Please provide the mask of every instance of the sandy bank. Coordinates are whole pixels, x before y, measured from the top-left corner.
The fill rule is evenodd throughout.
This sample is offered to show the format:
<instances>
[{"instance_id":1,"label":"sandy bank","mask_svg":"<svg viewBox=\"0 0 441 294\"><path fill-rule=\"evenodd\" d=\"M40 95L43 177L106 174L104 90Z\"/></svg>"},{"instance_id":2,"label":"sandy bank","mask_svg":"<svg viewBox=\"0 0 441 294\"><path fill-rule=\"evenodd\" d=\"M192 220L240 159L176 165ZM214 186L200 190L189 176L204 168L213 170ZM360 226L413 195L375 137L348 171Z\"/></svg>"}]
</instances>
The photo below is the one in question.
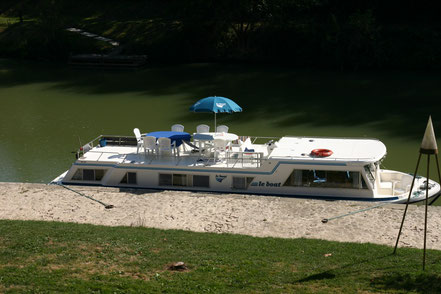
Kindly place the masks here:
<instances>
[{"instance_id":1,"label":"sandy bank","mask_svg":"<svg viewBox=\"0 0 441 294\"><path fill-rule=\"evenodd\" d=\"M163 191L121 191L115 188L71 187L74 189L105 203L114 205L114 209L105 209L103 205L88 199L59 186L52 186L41 184L15 183L0 183L0 219L57 221L83 223L112 226L142 226L163 229L178 229L202 232L209 232L243 234L260 237L309 238L349 242L368 242L394 246L405 205L388 205L352 215L332 220L325 224L320 221L324 218L329 218L376 205L371 203L305 200L301 199L260 196ZM424 215L424 207L410 206L400 241L400 247L423 247ZM429 207L427 244L427 248L441 250L441 207Z\"/></svg>"}]
</instances>

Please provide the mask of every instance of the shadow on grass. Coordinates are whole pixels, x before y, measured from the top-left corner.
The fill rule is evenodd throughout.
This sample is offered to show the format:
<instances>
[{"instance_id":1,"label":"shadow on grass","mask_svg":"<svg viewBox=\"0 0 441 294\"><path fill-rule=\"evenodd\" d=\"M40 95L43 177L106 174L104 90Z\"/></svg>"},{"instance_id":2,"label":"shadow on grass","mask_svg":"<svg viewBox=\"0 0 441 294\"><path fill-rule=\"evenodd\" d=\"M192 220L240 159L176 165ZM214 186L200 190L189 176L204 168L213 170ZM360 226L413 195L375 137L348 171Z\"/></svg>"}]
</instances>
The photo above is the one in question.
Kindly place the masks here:
<instances>
[{"instance_id":1,"label":"shadow on grass","mask_svg":"<svg viewBox=\"0 0 441 294\"><path fill-rule=\"evenodd\" d=\"M441 277L439 274L425 273L415 275L395 273L388 274L382 275L371 280L371 284L374 288L379 289L386 291L395 290L414 291L422 293L441 293Z\"/></svg>"},{"instance_id":2,"label":"shadow on grass","mask_svg":"<svg viewBox=\"0 0 441 294\"><path fill-rule=\"evenodd\" d=\"M300 283L305 282L316 281L320 280L333 279L337 276L330 271L326 271L321 273L312 275L297 281L298 282Z\"/></svg>"},{"instance_id":3,"label":"shadow on grass","mask_svg":"<svg viewBox=\"0 0 441 294\"><path fill-rule=\"evenodd\" d=\"M410 291L422 293L441 293L441 275L430 272L422 272L415 266L420 266L419 259L415 257L415 254L410 254L411 252L415 253L415 249L407 249L406 255L402 256L397 256L393 253L383 254L369 258L346 264L336 268L328 269L322 272L314 274L296 281L296 283L311 282L318 282L324 280L340 280L345 277L354 277L362 280L368 283L372 289L387 292L396 292L394 291L405 292ZM439 258L435 253L430 263L433 267L439 263ZM391 247L385 250L392 251Z\"/></svg>"},{"instance_id":4,"label":"shadow on grass","mask_svg":"<svg viewBox=\"0 0 441 294\"><path fill-rule=\"evenodd\" d=\"M364 269L359 269L350 271L350 268L356 268L364 264L368 264L374 261L379 260L383 260L393 256L393 254L382 255L377 257L373 257L368 259L364 259L354 263L349 263L340 267L324 271L323 272L314 274L296 281L296 283L325 280L330 279L338 278L341 273L345 275L355 274L359 271L364 271ZM383 268L382 270L389 269L387 268ZM394 268L391 265L390 269Z\"/></svg>"}]
</instances>

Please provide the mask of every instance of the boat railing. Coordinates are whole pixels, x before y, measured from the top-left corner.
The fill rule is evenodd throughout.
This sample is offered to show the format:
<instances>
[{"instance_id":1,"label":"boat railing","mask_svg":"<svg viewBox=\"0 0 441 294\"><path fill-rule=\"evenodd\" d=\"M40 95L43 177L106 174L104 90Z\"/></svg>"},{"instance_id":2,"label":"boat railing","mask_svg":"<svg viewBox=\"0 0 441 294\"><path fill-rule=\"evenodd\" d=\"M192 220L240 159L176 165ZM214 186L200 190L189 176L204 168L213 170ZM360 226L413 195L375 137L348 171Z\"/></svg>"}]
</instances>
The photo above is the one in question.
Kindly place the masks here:
<instances>
[{"instance_id":1,"label":"boat railing","mask_svg":"<svg viewBox=\"0 0 441 294\"><path fill-rule=\"evenodd\" d=\"M246 136L244 137L249 137L253 145L254 144L262 144L261 140L265 140L264 144L265 143L267 143L269 139L269 141L276 141L280 139L280 137L269 137L251 136Z\"/></svg>"},{"instance_id":2,"label":"boat railing","mask_svg":"<svg viewBox=\"0 0 441 294\"><path fill-rule=\"evenodd\" d=\"M99 136L90 141L84 145L82 146L84 150L85 147L92 148L100 144L113 145L122 146L126 145L131 146L136 146L137 144L136 138L133 136L108 135L107 135L99 135Z\"/></svg>"},{"instance_id":3,"label":"boat railing","mask_svg":"<svg viewBox=\"0 0 441 294\"><path fill-rule=\"evenodd\" d=\"M122 146L136 146L137 144L136 138L133 136L106 135L99 135L99 136L95 138L87 143L81 146L77 151L77 158L80 158L83 154L87 152L96 146L101 145L101 146L105 145Z\"/></svg>"},{"instance_id":4,"label":"boat railing","mask_svg":"<svg viewBox=\"0 0 441 294\"><path fill-rule=\"evenodd\" d=\"M263 152L243 151L236 151L228 150L216 155L214 151L208 155L204 155L199 153L195 153L195 156L201 158L207 163L214 162L212 163L218 162L221 160L226 163L227 167L260 167L265 159ZM85 153L97 146L137 146L136 138L133 136L107 135L100 135L95 138L84 145L77 151L77 158L79 158ZM238 138L245 140L250 137L252 144L263 144L280 139L277 137L264 137L242 136ZM169 156L175 157L176 153ZM163 155L163 157L167 157L167 155Z\"/></svg>"},{"instance_id":5,"label":"boat railing","mask_svg":"<svg viewBox=\"0 0 441 294\"><path fill-rule=\"evenodd\" d=\"M225 160L227 167L233 167L231 168L238 167L254 167L258 168L262 165L263 157L264 156L263 152L248 152L232 151L228 151L226 152L225 153Z\"/></svg>"}]
</instances>

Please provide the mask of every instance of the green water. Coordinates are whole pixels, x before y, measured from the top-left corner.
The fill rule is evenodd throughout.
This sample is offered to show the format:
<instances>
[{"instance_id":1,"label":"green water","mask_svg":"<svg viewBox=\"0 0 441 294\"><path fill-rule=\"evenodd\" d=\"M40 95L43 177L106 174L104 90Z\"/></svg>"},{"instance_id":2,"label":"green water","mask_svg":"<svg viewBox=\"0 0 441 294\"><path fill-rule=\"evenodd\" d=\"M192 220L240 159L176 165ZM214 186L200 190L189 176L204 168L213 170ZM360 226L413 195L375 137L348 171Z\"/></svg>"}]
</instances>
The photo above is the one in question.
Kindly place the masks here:
<instances>
[{"instance_id":1,"label":"green water","mask_svg":"<svg viewBox=\"0 0 441 294\"><path fill-rule=\"evenodd\" d=\"M133 71L80 70L58 65L0 60L0 94L1 104L0 127L0 181L27 182L48 182L69 168L75 157L71 152L79 148L79 139L83 144L101 134L114 135L131 135L134 127L140 128L141 132L168 130L173 123L185 124L185 130L192 133L199 123L213 124L213 115L189 113L188 108L198 99L213 95L230 97L245 109L242 113L218 115L218 124L230 125L230 131L241 135L266 136L301 135L359 137L373 137L385 142L389 153L384 163L385 168L414 172L420 142L430 113L434 121L435 132L441 134L441 114L439 98L441 94L441 73L387 71L383 72L338 72L311 70L299 70L288 67L264 65L234 65L196 64L154 67ZM431 178L438 179L432 160ZM419 174L425 174L425 161L420 168Z\"/></svg>"}]
</instances>

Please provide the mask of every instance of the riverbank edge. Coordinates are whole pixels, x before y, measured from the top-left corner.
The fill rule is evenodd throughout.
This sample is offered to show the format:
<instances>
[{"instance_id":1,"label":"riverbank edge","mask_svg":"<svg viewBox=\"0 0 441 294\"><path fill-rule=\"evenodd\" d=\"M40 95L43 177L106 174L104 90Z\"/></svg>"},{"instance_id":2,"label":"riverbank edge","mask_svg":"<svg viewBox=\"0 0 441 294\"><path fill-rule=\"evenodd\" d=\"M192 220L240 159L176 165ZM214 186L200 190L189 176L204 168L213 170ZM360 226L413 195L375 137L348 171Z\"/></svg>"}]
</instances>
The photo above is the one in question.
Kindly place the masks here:
<instances>
[{"instance_id":1,"label":"riverbank edge","mask_svg":"<svg viewBox=\"0 0 441 294\"><path fill-rule=\"evenodd\" d=\"M394 246L400 226L405 205L397 204L389 204L370 209L380 203L368 203L349 201L325 201L282 197L171 191L122 189L102 187L71 186L67 189L61 186L32 183L18 183L2 182L0 186L0 219L70 222L109 226L140 226L161 229L173 229L203 232L240 234L258 237L305 238L344 242L371 243ZM410 205L408 211L400 240L399 247L423 248L424 228L424 206ZM429 207L428 214L427 248L441 250L441 207ZM329 219L328 223L321 222L324 218ZM114 208L105 208L109 204ZM352 212L357 212L350 215L343 216Z\"/></svg>"}]
</instances>

